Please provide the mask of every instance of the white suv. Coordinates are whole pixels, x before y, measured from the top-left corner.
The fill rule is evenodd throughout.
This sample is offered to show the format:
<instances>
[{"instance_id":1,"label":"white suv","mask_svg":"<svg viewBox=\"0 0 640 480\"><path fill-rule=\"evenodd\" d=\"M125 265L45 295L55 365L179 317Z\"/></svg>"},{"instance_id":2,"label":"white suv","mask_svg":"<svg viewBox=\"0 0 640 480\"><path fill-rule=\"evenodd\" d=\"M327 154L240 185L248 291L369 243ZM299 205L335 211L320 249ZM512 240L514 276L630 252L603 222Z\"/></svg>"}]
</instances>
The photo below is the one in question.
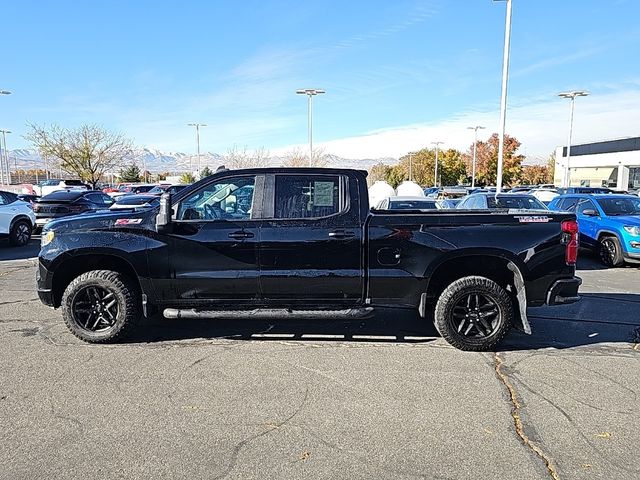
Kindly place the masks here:
<instances>
[{"instance_id":1,"label":"white suv","mask_svg":"<svg viewBox=\"0 0 640 480\"><path fill-rule=\"evenodd\" d=\"M75 180L50 179L41 182L37 185L33 185L33 190L35 194L41 197L47 195L56 191L68 189L79 189L88 190L87 186L80 180L75 179Z\"/></svg>"},{"instance_id":2,"label":"white suv","mask_svg":"<svg viewBox=\"0 0 640 480\"><path fill-rule=\"evenodd\" d=\"M30 204L18 199L17 195L10 192L0 191L0 237L8 238L11 244L15 246L23 246L28 243L35 225L35 215Z\"/></svg>"}]
</instances>

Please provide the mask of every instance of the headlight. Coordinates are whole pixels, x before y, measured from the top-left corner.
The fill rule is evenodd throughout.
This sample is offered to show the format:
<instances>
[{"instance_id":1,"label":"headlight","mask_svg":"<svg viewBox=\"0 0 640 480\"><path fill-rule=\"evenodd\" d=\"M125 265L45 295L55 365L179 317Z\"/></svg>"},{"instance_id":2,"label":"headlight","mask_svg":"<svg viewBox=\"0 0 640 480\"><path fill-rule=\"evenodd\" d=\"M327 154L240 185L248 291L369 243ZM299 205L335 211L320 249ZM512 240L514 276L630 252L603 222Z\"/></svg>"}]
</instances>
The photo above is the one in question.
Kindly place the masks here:
<instances>
[{"instance_id":1,"label":"headlight","mask_svg":"<svg viewBox=\"0 0 640 480\"><path fill-rule=\"evenodd\" d=\"M638 226L625 226L623 227L630 235L635 236L640 236L640 227Z\"/></svg>"},{"instance_id":2,"label":"headlight","mask_svg":"<svg viewBox=\"0 0 640 480\"><path fill-rule=\"evenodd\" d=\"M53 241L55 235L54 231L50 230L49 231L43 232L41 238L41 247L44 247Z\"/></svg>"}]
</instances>

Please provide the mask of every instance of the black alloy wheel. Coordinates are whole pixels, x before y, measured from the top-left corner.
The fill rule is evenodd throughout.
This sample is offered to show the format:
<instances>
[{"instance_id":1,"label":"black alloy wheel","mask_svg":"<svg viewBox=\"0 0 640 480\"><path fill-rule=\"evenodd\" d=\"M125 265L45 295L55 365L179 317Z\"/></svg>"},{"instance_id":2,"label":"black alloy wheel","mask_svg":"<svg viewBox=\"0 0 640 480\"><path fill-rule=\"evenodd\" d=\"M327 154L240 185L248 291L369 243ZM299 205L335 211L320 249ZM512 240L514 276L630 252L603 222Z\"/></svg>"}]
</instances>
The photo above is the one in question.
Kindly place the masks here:
<instances>
[{"instance_id":1,"label":"black alloy wheel","mask_svg":"<svg viewBox=\"0 0 640 480\"><path fill-rule=\"evenodd\" d=\"M96 343L114 342L126 336L137 324L141 315L141 307L140 290L135 280L119 272L104 270L94 270L83 273L74 279L66 288L61 300L61 307L64 320L71 333L85 342Z\"/></svg>"},{"instance_id":2,"label":"black alloy wheel","mask_svg":"<svg viewBox=\"0 0 640 480\"><path fill-rule=\"evenodd\" d=\"M32 230L31 225L28 221L24 220L18 220L13 226L10 233L10 243L14 246L23 246L27 245L31 237L31 232Z\"/></svg>"},{"instance_id":3,"label":"black alloy wheel","mask_svg":"<svg viewBox=\"0 0 640 480\"><path fill-rule=\"evenodd\" d=\"M503 287L491 279L480 276L467 276L455 280L445 288L436 302L434 314L434 323L438 331L447 342L456 348L468 351L490 351L501 341L510 329L513 321L515 301Z\"/></svg>"},{"instance_id":4,"label":"black alloy wheel","mask_svg":"<svg viewBox=\"0 0 640 480\"><path fill-rule=\"evenodd\" d=\"M117 320L119 310L118 301L114 293L106 288L99 286L87 286L77 291L72 301L71 308L73 319L79 327L90 332L100 332L112 328L115 324Z\"/></svg>"},{"instance_id":5,"label":"black alloy wheel","mask_svg":"<svg viewBox=\"0 0 640 480\"><path fill-rule=\"evenodd\" d=\"M486 337L494 334L499 324L500 311L498 306L492 298L482 293L469 293L459 299L454 306L450 320L454 329L460 334L466 337L473 337L477 338Z\"/></svg>"},{"instance_id":6,"label":"black alloy wheel","mask_svg":"<svg viewBox=\"0 0 640 480\"><path fill-rule=\"evenodd\" d=\"M621 265L625 262L622 257L620 244L617 238L608 236L601 239L599 245L599 251L598 251L601 262L606 266L611 267L616 267Z\"/></svg>"}]
</instances>

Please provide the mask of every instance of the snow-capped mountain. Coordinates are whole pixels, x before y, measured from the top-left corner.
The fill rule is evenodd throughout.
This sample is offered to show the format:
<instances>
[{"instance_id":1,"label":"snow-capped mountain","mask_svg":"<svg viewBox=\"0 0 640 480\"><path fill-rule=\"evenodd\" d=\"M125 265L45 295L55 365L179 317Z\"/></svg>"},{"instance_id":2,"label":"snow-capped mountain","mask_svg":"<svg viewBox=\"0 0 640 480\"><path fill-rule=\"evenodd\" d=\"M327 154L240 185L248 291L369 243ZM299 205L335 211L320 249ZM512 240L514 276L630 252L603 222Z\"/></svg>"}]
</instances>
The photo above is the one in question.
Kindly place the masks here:
<instances>
[{"instance_id":1,"label":"snow-capped mountain","mask_svg":"<svg viewBox=\"0 0 640 480\"><path fill-rule=\"evenodd\" d=\"M125 164L133 162L142 169L146 169L152 173L169 172L174 173L192 171L198 169L198 159L196 154L177 152L163 152L154 148L143 147L135 150L131 156L125 160ZM9 162L11 170L19 169L24 170L45 169L45 161L35 149L16 149L9 151ZM381 162L391 165L398 163L398 159L392 158L376 158L348 159L328 154L328 166L366 170L375 164ZM225 164L225 155L209 152L201 152L200 159L201 168L207 166L214 171L218 166ZM285 158L277 156L271 156L268 163L272 166L281 166ZM48 160L49 169L55 169L53 160Z\"/></svg>"}]
</instances>

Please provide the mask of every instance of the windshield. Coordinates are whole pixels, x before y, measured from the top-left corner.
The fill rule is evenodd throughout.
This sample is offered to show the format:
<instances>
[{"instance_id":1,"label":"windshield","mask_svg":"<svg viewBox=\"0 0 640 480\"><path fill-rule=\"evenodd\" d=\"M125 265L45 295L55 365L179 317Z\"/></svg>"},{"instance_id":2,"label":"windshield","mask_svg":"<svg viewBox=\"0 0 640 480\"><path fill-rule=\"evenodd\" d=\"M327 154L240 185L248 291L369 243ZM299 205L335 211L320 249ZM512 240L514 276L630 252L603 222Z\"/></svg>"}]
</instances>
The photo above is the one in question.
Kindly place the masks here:
<instances>
[{"instance_id":1,"label":"windshield","mask_svg":"<svg viewBox=\"0 0 640 480\"><path fill-rule=\"evenodd\" d=\"M488 208L492 209L496 208L517 209L538 209L547 210L546 206L536 198L532 196L511 196L506 195L495 198L495 196L487 196L487 200Z\"/></svg>"},{"instance_id":2,"label":"windshield","mask_svg":"<svg viewBox=\"0 0 640 480\"><path fill-rule=\"evenodd\" d=\"M148 193L151 194L160 194L164 193L165 189L163 187L159 186L156 186L151 189L150 189Z\"/></svg>"},{"instance_id":3,"label":"windshield","mask_svg":"<svg viewBox=\"0 0 640 480\"><path fill-rule=\"evenodd\" d=\"M640 198L626 197L602 198L597 200L598 203L607 216L636 215L640 215Z\"/></svg>"},{"instance_id":4,"label":"windshield","mask_svg":"<svg viewBox=\"0 0 640 480\"><path fill-rule=\"evenodd\" d=\"M389 205L389 209L435 209L437 204L433 201L413 200L396 200L394 201L390 201Z\"/></svg>"}]
</instances>

